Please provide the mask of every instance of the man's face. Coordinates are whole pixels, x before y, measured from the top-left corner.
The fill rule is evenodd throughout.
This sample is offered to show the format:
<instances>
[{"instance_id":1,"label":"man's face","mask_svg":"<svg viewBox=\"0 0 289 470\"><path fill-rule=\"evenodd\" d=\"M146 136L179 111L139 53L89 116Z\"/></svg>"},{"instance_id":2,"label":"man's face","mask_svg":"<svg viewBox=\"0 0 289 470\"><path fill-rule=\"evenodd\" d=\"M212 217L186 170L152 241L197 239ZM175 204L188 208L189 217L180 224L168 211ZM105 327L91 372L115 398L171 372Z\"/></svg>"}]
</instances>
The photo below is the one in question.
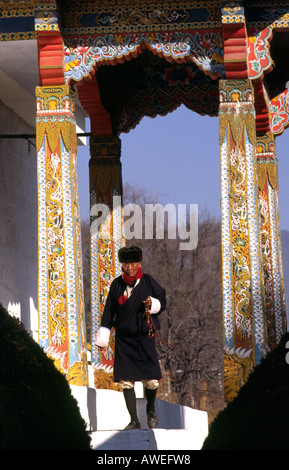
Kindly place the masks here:
<instances>
[{"instance_id":1,"label":"man's face","mask_svg":"<svg viewBox=\"0 0 289 470\"><path fill-rule=\"evenodd\" d=\"M126 262L122 264L123 269L125 273L126 274L132 277L134 277L136 274L141 264L140 262Z\"/></svg>"}]
</instances>

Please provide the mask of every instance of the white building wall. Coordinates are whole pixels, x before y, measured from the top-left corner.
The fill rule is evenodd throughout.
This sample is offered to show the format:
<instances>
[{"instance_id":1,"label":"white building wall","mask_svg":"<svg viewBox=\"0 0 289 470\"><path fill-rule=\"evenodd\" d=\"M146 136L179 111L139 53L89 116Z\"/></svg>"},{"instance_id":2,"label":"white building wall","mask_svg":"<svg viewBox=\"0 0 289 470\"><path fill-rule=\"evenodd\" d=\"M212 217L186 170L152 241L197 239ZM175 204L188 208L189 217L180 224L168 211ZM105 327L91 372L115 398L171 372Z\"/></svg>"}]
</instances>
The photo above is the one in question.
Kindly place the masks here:
<instances>
[{"instance_id":1,"label":"white building wall","mask_svg":"<svg viewBox=\"0 0 289 470\"><path fill-rule=\"evenodd\" d=\"M38 286L37 280L38 274L38 235L37 170L36 151L33 145L29 154L27 140L21 139L8 139L0 138L0 303L11 313L19 317L28 331L38 330L37 298ZM0 135L10 134L35 134L35 130L28 125L0 101ZM35 138L31 141L35 144Z\"/></svg>"}]
</instances>

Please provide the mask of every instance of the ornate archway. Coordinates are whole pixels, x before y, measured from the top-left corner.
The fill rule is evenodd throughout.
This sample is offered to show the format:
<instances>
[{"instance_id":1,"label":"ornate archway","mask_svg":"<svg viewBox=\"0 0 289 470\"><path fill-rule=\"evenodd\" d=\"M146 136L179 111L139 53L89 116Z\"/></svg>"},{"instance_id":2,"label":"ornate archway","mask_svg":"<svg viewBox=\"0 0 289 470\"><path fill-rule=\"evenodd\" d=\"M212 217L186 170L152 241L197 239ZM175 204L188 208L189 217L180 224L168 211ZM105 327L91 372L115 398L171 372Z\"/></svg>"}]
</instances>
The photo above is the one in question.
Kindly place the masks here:
<instances>
[{"instance_id":1,"label":"ornate archway","mask_svg":"<svg viewBox=\"0 0 289 470\"><path fill-rule=\"evenodd\" d=\"M91 122L90 165L91 223L94 219L93 205L97 202L104 202L112 209L106 228L110 235L109 239L100 239L96 232L91 235L92 304L93 336L97 329L110 282L119 271L116 255L118 247L124 242L121 218L121 204L113 209L113 196L122 196L121 155L121 134L136 126L144 115L165 114L183 103L197 113L218 116L220 127L224 337L225 359L225 391L227 401L234 396L252 368L271 349L275 347L286 328L283 278L278 213L278 165L274 140L289 124L286 53L289 24L289 3L260 1L208 2L126 0L48 1L44 3L37 0L25 3L26 7L15 15L33 19L32 37L37 38L39 59L39 86L37 90L37 135L39 194L39 305L41 344L59 358L65 358L65 370L70 380L78 372L80 379L77 383L86 384L86 368L77 187L75 168L76 143L75 132L74 97L76 93ZM111 371L112 361L99 356L96 348L92 347L92 360L100 374ZM1 9L7 19L13 16L12 2ZM66 189L60 195L59 187Z\"/></svg>"}]
</instances>

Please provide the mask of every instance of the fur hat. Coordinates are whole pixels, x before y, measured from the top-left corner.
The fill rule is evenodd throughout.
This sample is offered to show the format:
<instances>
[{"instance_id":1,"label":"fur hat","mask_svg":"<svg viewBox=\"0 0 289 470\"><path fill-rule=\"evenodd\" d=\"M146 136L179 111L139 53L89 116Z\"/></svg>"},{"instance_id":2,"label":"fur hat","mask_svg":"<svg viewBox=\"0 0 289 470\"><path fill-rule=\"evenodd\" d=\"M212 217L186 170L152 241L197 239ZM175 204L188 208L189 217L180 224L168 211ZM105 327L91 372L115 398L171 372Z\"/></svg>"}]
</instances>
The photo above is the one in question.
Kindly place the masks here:
<instances>
[{"instance_id":1,"label":"fur hat","mask_svg":"<svg viewBox=\"0 0 289 470\"><path fill-rule=\"evenodd\" d=\"M142 251L139 247L133 246L129 247L124 247L119 250L118 253L119 262L121 263L130 262L138 262L142 261Z\"/></svg>"}]
</instances>

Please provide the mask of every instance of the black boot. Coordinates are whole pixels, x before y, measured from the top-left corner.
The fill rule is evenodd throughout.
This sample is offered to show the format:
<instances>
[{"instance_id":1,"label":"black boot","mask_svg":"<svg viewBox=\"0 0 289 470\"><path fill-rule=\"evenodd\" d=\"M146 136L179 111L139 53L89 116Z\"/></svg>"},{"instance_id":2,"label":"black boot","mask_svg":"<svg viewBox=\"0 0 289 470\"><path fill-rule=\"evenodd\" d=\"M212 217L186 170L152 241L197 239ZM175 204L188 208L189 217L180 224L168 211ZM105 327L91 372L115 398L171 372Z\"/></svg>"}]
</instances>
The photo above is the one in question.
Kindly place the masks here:
<instances>
[{"instance_id":1,"label":"black boot","mask_svg":"<svg viewBox=\"0 0 289 470\"><path fill-rule=\"evenodd\" d=\"M157 426L158 422L158 418L156 413L155 410L154 403L155 405L155 400L157 393L157 388L152 390L145 387L145 395L147 399L147 407L146 405L147 419L148 425L150 428L154 428Z\"/></svg>"},{"instance_id":2,"label":"black boot","mask_svg":"<svg viewBox=\"0 0 289 470\"><path fill-rule=\"evenodd\" d=\"M136 397L135 393L134 388L129 388L131 389L124 389L123 391L126 404L128 410L130 415L131 419L130 423L123 430L140 429L140 426L141 427L137 416L136 405Z\"/></svg>"}]
</instances>

